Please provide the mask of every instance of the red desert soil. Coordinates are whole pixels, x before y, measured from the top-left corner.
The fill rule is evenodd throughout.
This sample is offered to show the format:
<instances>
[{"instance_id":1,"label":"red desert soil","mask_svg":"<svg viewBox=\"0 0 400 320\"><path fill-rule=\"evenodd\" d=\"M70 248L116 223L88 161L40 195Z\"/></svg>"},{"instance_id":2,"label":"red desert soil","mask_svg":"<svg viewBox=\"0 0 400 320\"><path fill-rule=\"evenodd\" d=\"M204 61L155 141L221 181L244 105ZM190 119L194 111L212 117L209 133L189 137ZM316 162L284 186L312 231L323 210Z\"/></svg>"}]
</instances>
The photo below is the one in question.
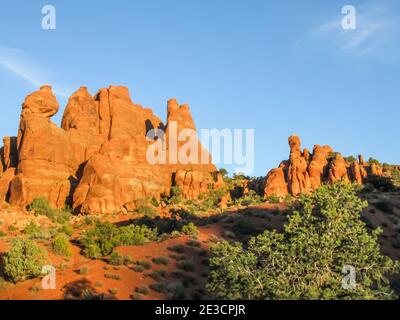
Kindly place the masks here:
<instances>
[{"instance_id":1,"label":"red desert soil","mask_svg":"<svg viewBox=\"0 0 400 320\"><path fill-rule=\"evenodd\" d=\"M195 265L195 272L183 272L186 276L195 278L196 286L203 287L206 279L199 276L205 267L201 263L206 258L199 255L200 249L187 246L188 235L158 243L152 243L141 246L122 247L116 248L120 254L132 256L133 261L150 261L152 266L150 270L146 270L142 273L133 271L132 265L128 267L124 266L115 267L107 264L106 260L89 260L80 255L80 250L77 246L73 246L73 255L69 262L63 262L68 266L66 270L57 271L57 288L53 290L43 290L35 291L30 288L35 287L41 288L41 279L30 280L14 285L9 283L0 293L0 299L24 300L29 299L48 299L55 300L78 296L83 289L88 289L95 293L105 293L105 296L111 299L130 299L136 288L146 286L157 282L145 274L161 269L167 272L166 280L171 283L177 280L172 278L172 273L177 270L176 261L170 256L179 255L167 249L180 244L185 245L185 251L183 255L186 260L192 260ZM208 242L211 235L221 236L221 230L216 224L199 228L200 232L198 239L201 243L201 247L207 250L209 246ZM152 258L163 256L168 258L170 264L161 267L153 263ZM166 299L166 294L149 290L149 296L143 296L144 299ZM0 239L0 253L10 249L10 243ZM119 275L122 280L105 279L105 274ZM84 266L89 269L86 275L79 275L79 269ZM62 262L59 257L49 255L52 261L58 260L57 268ZM112 297L108 291L115 287L119 292Z\"/></svg>"},{"instance_id":2,"label":"red desert soil","mask_svg":"<svg viewBox=\"0 0 400 320\"><path fill-rule=\"evenodd\" d=\"M115 267L108 264L106 259L100 260L88 260L80 254L80 249L77 245L73 245L73 256L69 259L59 257L52 254L51 249L46 247L53 265L57 268L57 287L54 291L41 289L41 279L35 279L16 284L6 283L0 283L0 299L25 300L43 300L74 299L84 297L83 293L89 291L93 294L104 294L104 299L118 299L122 300L133 299L137 288L147 287L148 292L139 299L167 299L172 297L165 293L160 293L149 287L158 283L163 283L168 286L180 281L184 286L185 299L205 299L210 297L205 288L209 269L207 265L209 254L209 249L215 237L228 238L235 232L234 225L238 220L245 220L255 227L262 230L266 228L281 230L286 218L283 212L287 207L283 204L263 204L258 206L228 212L215 223L199 227L199 234L196 240L200 243L199 247L187 244L192 239L187 236L182 236L161 242L155 242L141 246L118 247L117 251L124 256L129 255L133 261L147 261L151 263L150 269L139 272L134 271L135 264ZM385 238L381 238L382 244L382 251L393 258L399 258L400 250L393 247L391 239L396 235L395 226L384 214L372 205L364 212L375 226L383 226ZM9 250L12 237L0 238L0 253ZM182 261L190 261L193 267L186 271L180 269L178 265ZM158 265L152 261L157 257L166 257L169 261L167 265ZM180 253L175 252L170 248L178 245L184 246L184 252ZM116 222L128 220L129 216L114 216ZM240 235L236 234L234 238L243 241L247 239L246 235ZM106 278L106 274L120 276L117 280ZM87 273L82 275L79 271L83 267L87 267ZM156 280L149 274L160 271ZM400 200L398 194L393 194L392 199ZM400 217L400 212L396 209L395 215Z\"/></svg>"},{"instance_id":3,"label":"red desert soil","mask_svg":"<svg viewBox=\"0 0 400 320\"><path fill-rule=\"evenodd\" d=\"M261 214L270 214L277 211L277 205L264 204L260 206L239 210L232 211L215 223L199 227L199 234L196 240L200 245L199 247L188 244L191 239L188 235L160 242L155 242L140 246L118 247L117 251L124 256L129 255L133 261L147 261L151 263L151 268L142 272L134 272L134 265L114 267L108 264L106 259L100 260L89 260L80 254L80 249L77 245L73 245L73 254L71 258L64 258L54 255L49 247L42 244L48 251L50 259L57 269L56 290L47 290L41 289L41 279L35 279L16 284L8 283L0 284L0 299L25 300L70 299L82 297L82 292L86 289L95 294L104 294L105 299L132 299L137 288L147 287L149 294L142 295L140 299L167 299L168 295L149 288L150 285L160 282L170 285L180 281L184 286L185 298L209 298L205 289L208 273L208 265L209 249L214 237L224 238L232 236L232 231L228 232L236 219L248 219L255 225L268 224L275 229L284 222L284 216L280 214L263 218ZM18 234L7 234L12 237L0 238L0 254L10 249L13 236ZM114 223L128 221L131 217L127 215L119 215L108 219ZM157 265L151 260L162 256L169 260L168 265ZM185 271L180 269L178 264L183 261L190 262L194 268ZM171 248L178 245L184 245L184 253L174 252ZM162 276L156 281L149 274L161 270ZM120 276L117 280L106 278L106 274ZM82 267L86 267L88 271L83 276L79 271ZM15 218L21 217L22 213L15 213ZM0 228L6 230L7 225L3 224ZM27 221L31 217L25 216ZM251 212L251 216L245 216Z\"/></svg>"}]
</instances>

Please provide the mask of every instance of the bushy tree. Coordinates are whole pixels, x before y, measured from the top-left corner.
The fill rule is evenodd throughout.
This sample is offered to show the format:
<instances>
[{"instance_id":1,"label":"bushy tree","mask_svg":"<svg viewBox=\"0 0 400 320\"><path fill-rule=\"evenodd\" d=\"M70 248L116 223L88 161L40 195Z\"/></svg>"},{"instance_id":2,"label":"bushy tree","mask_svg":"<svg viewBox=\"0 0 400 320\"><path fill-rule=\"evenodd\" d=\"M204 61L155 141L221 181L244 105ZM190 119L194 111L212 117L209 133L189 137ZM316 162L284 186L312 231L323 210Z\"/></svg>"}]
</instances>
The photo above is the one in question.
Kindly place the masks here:
<instances>
[{"instance_id":1,"label":"bushy tree","mask_svg":"<svg viewBox=\"0 0 400 320\"><path fill-rule=\"evenodd\" d=\"M2 267L4 275L14 283L37 277L41 274L42 268L45 264L48 256L44 250L36 245L30 240L26 238L16 238L11 249L11 250L5 253L2 258Z\"/></svg>"},{"instance_id":2,"label":"bushy tree","mask_svg":"<svg viewBox=\"0 0 400 320\"><path fill-rule=\"evenodd\" d=\"M360 218L360 213L368 204L358 198L353 185L347 185L341 182L334 185L324 186L317 190L311 196L301 196L299 209L292 214L282 233L267 230L262 234L251 239L246 247L239 243L219 242L212 250L213 256L210 261L211 271L208 288L217 298L224 299L385 299L394 298L387 277L398 269L398 264L380 253L377 239L382 230L377 229L370 234ZM345 289L342 282L345 275L341 272L345 266L353 266L356 272L356 289Z\"/></svg>"},{"instance_id":3,"label":"bushy tree","mask_svg":"<svg viewBox=\"0 0 400 320\"><path fill-rule=\"evenodd\" d=\"M54 252L59 255L68 257L72 256L72 251L70 243L68 238L65 234L59 233L53 239L51 244Z\"/></svg>"}]
</instances>

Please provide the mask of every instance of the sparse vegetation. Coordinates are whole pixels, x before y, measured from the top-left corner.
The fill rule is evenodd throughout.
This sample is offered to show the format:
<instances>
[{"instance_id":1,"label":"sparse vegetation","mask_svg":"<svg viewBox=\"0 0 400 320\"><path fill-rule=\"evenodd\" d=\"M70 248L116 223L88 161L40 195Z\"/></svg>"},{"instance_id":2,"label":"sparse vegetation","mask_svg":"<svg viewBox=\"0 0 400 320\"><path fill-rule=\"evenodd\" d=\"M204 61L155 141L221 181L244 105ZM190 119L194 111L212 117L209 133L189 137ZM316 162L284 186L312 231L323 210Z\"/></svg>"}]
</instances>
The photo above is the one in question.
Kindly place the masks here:
<instances>
[{"instance_id":1,"label":"sparse vegetation","mask_svg":"<svg viewBox=\"0 0 400 320\"><path fill-rule=\"evenodd\" d=\"M183 260L185 261L182 261L177 264L178 268L182 270L187 272L191 272L194 271L194 265L193 261L187 260Z\"/></svg>"},{"instance_id":2,"label":"sparse vegetation","mask_svg":"<svg viewBox=\"0 0 400 320\"><path fill-rule=\"evenodd\" d=\"M63 224L59 230L60 233L63 233L70 237L73 234L74 230L72 226L70 224L66 223L67 224Z\"/></svg>"},{"instance_id":3,"label":"sparse vegetation","mask_svg":"<svg viewBox=\"0 0 400 320\"><path fill-rule=\"evenodd\" d=\"M149 294L149 289L146 287L143 286L141 287L136 288L135 292L137 293L145 296Z\"/></svg>"},{"instance_id":4,"label":"sparse vegetation","mask_svg":"<svg viewBox=\"0 0 400 320\"><path fill-rule=\"evenodd\" d=\"M142 267L147 270L151 269L151 263L145 260L140 260L142 261L137 261L136 263L137 265Z\"/></svg>"},{"instance_id":5,"label":"sparse vegetation","mask_svg":"<svg viewBox=\"0 0 400 320\"><path fill-rule=\"evenodd\" d=\"M158 257L154 258L153 259L153 263L159 265L168 265L169 263L169 259L163 256Z\"/></svg>"},{"instance_id":6,"label":"sparse vegetation","mask_svg":"<svg viewBox=\"0 0 400 320\"><path fill-rule=\"evenodd\" d=\"M351 163L357 162L357 161L356 157L352 156L349 156L345 158L345 161L348 163L353 164Z\"/></svg>"},{"instance_id":7,"label":"sparse vegetation","mask_svg":"<svg viewBox=\"0 0 400 320\"><path fill-rule=\"evenodd\" d=\"M9 225L8 227L8 231L13 232L18 231L18 228L14 225Z\"/></svg>"},{"instance_id":8,"label":"sparse vegetation","mask_svg":"<svg viewBox=\"0 0 400 320\"><path fill-rule=\"evenodd\" d=\"M185 249L185 246L181 244L178 244L168 248L169 250L180 254L184 253Z\"/></svg>"},{"instance_id":9,"label":"sparse vegetation","mask_svg":"<svg viewBox=\"0 0 400 320\"><path fill-rule=\"evenodd\" d=\"M116 288L110 288L109 291L110 294L114 296L120 291Z\"/></svg>"},{"instance_id":10,"label":"sparse vegetation","mask_svg":"<svg viewBox=\"0 0 400 320\"><path fill-rule=\"evenodd\" d=\"M373 188L383 192L387 192L394 191L396 188L391 179L392 178L380 176L371 175L367 177L366 181L365 181L367 185L371 185Z\"/></svg>"},{"instance_id":11,"label":"sparse vegetation","mask_svg":"<svg viewBox=\"0 0 400 320\"><path fill-rule=\"evenodd\" d=\"M165 284L163 283L154 283L149 286L150 288L151 289L157 292L161 293L165 293L167 292L167 288Z\"/></svg>"},{"instance_id":12,"label":"sparse vegetation","mask_svg":"<svg viewBox=\"0 0 400 320\"><path fill-rule=\"evenodd\" d=\"M47 199L42 197L33 200L33 202L28 206L28 210L32 211L37 215L43 215L48 217L53 222L62 224L67 222L69 221L71 217L71 213L69 209L65 208L66 209L56 209L51 207Z\"/></svg>"},{"instance_id":13,"label":"sparse vegetation","mask_svg":"<svg viewBox=\"0 0 400 320\"><path fill-rule=\"evenodd\" d=\"M235 234L248 235L254 235L258 233L259 233L259 229L253 225L253 223L248 219L243 218L238 220L234 223L232 230L233 228L234 236Z\"/></svg>"},{"instance_id":14,"label":"sparse vegetation","mask_svg":"<svg viewBox=\"0 0 400 320\"><path fill-rule=\"evenodd\" d=\"M177 282L169 284L167 288L169 299L176 300L183 300L187 298L185 287L181 281L177 281Z\"/></svg>"},{"instance_id":15,"label":"sparse vegetation","mask_svg":"<svg viewBox=\"0 0 400 320\"><path fill-rule=\"evenodd\" d=\"M370 157L368 161L369 165L374 164L380 165L380 162L378 160L371 157Z\"/></svg>"},{"instance_id":16,"label":"sparse vegetation","mask_svg":"<svg viewBox=\"0 0 400 320\"><path fill-rule=\"evenodd\" d=\"M395 206L392 200L386 197L382 197L375 203L375 207L384 212L388 214L393 214Z\"/></svg>"},{"instance_id":17,"label":"sparse vegetation","mask_svg":"<svg viewBox=\"0 0 400 320\"><path fill-rule=\"evenodd\" d=\"M144 272L144 268L142 266L138 265L134 266L132 268L133 271L140 273Z\"/></svg>"},{"instance_id":18,"label":"sparse vegetation","mask_svg":"<svg viewBox=\"0 0 400 320\"><path fill-rule=\"evenodd\" d=\"M119 266L123 264L123 258L118 252L114 251L113 251L109 257L108 262L110 264L115 266Z\"/></svg>"},{"instance_id":19,"label":"sparse vegetation","mask_svg":"<svg viewBox=\"0 0 400 320\"><path fill-rule=\"evenodd\" d=\"M166 271L164 270L157 270L155 271L154 271L148 274L148 276L157 281L161 281L166 275Z\"/></svg>"},{"instance_id":20,"label":"sparse vegetation","mask_svg":"<svg viewBox=\"0 0 400 320\"><path fill-rule=\"evenodd\" d=\"M194 225L195 224L191 222L188 224L183 226L181 230L182 233L186 235L193 236L197 236L199 232L198 227Z\"/></svg>"},{"instance_id":21,"label":"sparse vegetation","mask_svg":"<svg viewBox=\"0 0 400 320\"><path fill-rule=\"evenodd\" d=\"M187 242L187 244L188 246L198 248L201 246L201 243L198 241L191 239Z\"/></svg>"},{"instance_id":22,"label":"sparse vegetation","mask_svg":"<svg viewBox=\"0 0 400 320\"><path fill-rule=\"evenodd\" d=\"M262 203L263 201L262 197L257 194L254 190L249 190L249 192L245 195L235 201L238 204L242 206L247 206L256 205Z\"/></svg>"},{"instance_id":23,"label":"sparse vegetation","mask_svg":"<svg viewBox=\"0 0 400 320\"><path fill-rule=\"evenodd\" d=\"M103 276L107 279L113 279L111 280L121 281L121 276L117 274L113 274L107 273Z\"/></svg>"},{"instance_id":24,"label":"sparse vegetation","mask_svg":"<svg viewBox=\"0 0 400 320\"><path fill-rule=\"evenodd\" d=\"M182 196L183 191L180 187L176 186L173 186L171 189L171 195L169 199L165 201L169 204L175 205L179 204L183 201Z\"/></svg>"},{"instance_id":25,"label":"sparse vegetation","mask_svg":"<svg viewBox=\"0 0 400 320\"><path fill-rule=\"evenodd\" d=\"M132 257L128 255L127 255L123 257L123 264L126 266L128 266L132 264L133 262Z\"/></svg>"},{"instance_id":26,"label":"sparse vegetation","mask_svg":"<svg viewBox=\"0 0 400 320\"><path fill-rule=\"evenodd\" d=\"M273 194L269 196L266 199L269 203L278 204L280 201L279 197L277 195Z\"/></svg>"},{"instance_id":27,"label":"sparse vegetation","mask_svg":"<svg viewBox=\"0 0 400 320\"><path fill-rule=\"evenodd\" d=\"M69 257L72 256L72 250L68 238L65 234L60 233L54 237L51 243L53 251L57 254L63 256Z\"/></svg>"},{"instance_id":28,"label":"sparse vegetation","mask_svg":"<svg viewBox=\"0 0 400 320\"><path fill-rule=\"evenodd\" d=\"M100 257L109 255L116 246L142 245L150 241L156 240L158 235L157 229L151 229L144 225L131 225L122 227L118 227L108 222L101 222L97 221L95 227L85 232L84 236L79 240L83 247L83 253L87 258L96 259Z\"/></svg>"},{"instance_id":29,"label":"sparse vegetation","mask_svg":"<svg viewBox=\"0 0 400 320\"><path fill-rule=\"evenodd\" d=\"M78 270L79 274L84 276L88 274L89 270L90 269L86 266L82 266L79 270L79 272Z\"/></svg>"}]
</instances>

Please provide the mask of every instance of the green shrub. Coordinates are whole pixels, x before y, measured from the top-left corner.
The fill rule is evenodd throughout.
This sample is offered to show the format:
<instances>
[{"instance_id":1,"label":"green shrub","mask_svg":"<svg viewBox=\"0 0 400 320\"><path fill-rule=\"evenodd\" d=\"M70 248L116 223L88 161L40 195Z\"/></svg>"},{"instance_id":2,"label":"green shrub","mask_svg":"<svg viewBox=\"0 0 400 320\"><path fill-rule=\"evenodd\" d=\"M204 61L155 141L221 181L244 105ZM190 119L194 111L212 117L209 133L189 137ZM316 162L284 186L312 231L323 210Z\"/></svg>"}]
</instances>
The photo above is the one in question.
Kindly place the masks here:
<instances>
[{"instance_id":1,"label":"green shrub","mask_svg":"<svg viewBox=\"0 0 400 320\"><path fill-rule=\"evenodd\" d=\"M191 247L195 247L197 248L201 247L201 243L198 241L192 239L188 241L187 244L187 245Z\"/></svg>"},{"instance_id":2,"label":"green shrub","mask_svg":"<svg viewBox=\"0 0 400 320\"><path fill-rule=\"evenodd\" d=\"M370 157L368 161L369 165L374 164L378 164L379 166L380 162L378 160L371 157Z\"/></svg>"},{"instance_id":3,"label":"green shrub","mask_svg":"<svg viewBox=\"0 0 400 320\"><path fill-rule=\"evenodd\" d=\"M147 261L143 260L141 261L137 261L136 263L137 265L142 267L147 270L151 269L151 263Z\"/></svg>"},{"instance_id":4,"label":"green shrub","mask_svg":"<svg viewBox=\"0 0 400 320\"><path fill-rule=\"evenodd\" d=\"M150 201L151 205L155 206L153 207L158 207L159 205L159 201L154 197L152 197Z\"/></svg>"},{"instance_id":5,"label":"green shrub","mask_svg":"<svg viewBox=\"0 0 400 320\"><path fill-rule=\"evenodd\" d=\"M150 288L151 289L157 292L161 293L165 293L167 292L167 288L165 284L163 283L154 283L149 286Z\"/></svg>"},{"instance_id":6,"label":"green shrub","mask_svg":"<svg viewBox=\"0 0 400 320\"><path fill-rule=\"evenodd\" d=\"M72 256L72 252L69 240L67 236L63 234L59 234L55 236L55 237L52 241L52 248L53 250L56 254L68 257Z\"/></svg>"},{"instance_id":7,"label":"green shrub","mask_svg":"<svg viewBox=\"0 0 400 320\"><path fill-rule=\"evenodd\" d=\"M128 266L133 263L132 257L128 255L127 255L123 257L123 264L126 266Z\"/></svg>"},{"instance_id":8,"label":"green shrub","mask_svg":"<svg viewBox=\"0 0 400 320\"><path fill-rule=\"evenodd\" d=\"M172 283L168 285L167 290L169 294L169 299L176 300L183 300L187 298L186 291L184 286L181 281L177 281L176 283Z\"/></svg>"},{"instance_id":9,"label":"green shrub","mask_svg":"<svg viewBox=\"0 0 400 320\"><path fill-rule=\"evenodd\" d=\"M241 204L239 205L246 206L255 205L259 204L263 202L263 199L253 190L249 190L249 192L245 195L235 201L236 204Z\"/></svg>"},{"instance_id":10,"label":"green shrub","mask_svg":"<svg viewBox=\"0 0 400 320\"><path fill-rule=\"evenodd\" d=\"M90 244L86 245L82 252L85 257L92 259L97 259L103 256L101 250L98 245L94 244Z\"/></svg>"},{"instance_id":11,"label":"green shrub","mask_svg":"<svg viewBox=\"0 0 400 320\"><path fill-rule=\"evenodd\" d=\"M351 164L357 161L357 159L353 156L349 156L345 158L345 160L346 162Z\"/></svg>"},{"instance_id":12,"label":"green shrub","mask_svg":"<svg viewBox=\"0 0 400 320\"><path fill-rule=\"evenodd\" d=\"M95 220L93 217L89 216L84 216L82 224L85 226L92 226L94 224Z\"/></svg>"},{"instance_id":13,"label":"green shrub","mask_svg":"<svg viewBox=\"0 0 400 320\"><path fill-rule=\"evenodd\" d=\"M224 168L222 168L218 170L218 173L221 174L221 175L223 178L227 176L228 175L228 171Z\"/></svg>"},{"instance_id":14,"label":"green shrub","mask_svg":"<svg viewBox=\"0 0 400 320\"><path fill-rule=\"evenodd\" d=\"M143 224L144 225L131 225L119 228L118 245L128 246L137 245L142 245L148 243L148 242L157 240L158 236L158 232L157 228L152 229L147 226Z\"/></svg>"},{"instance_id":15,"label":"green shrub","mask_svg":"<svg viewBox=\"0 0 400 320\"><path fill-rule=\"evenodd\" d=\"M129 297L133 300L142 300L142 295L138 293L135 293Z\"/></svg>"},{"instance_id":16,"label":"green shrub","mask_svg":"<svg viewBox=\"0 0 400 320\"><path fill-rule=\"evenodd\" d=\"M164 270L158 270L154 271L148 274L148 276L157 281L161 281L165 276L166 278L166 271Z\"/></svg>"},{"instance_id":17,"label":"green shrub","mask_svg":"<svg viewBox=\"0 0 400 320\"><path fill-rule=\"evenodd\" d=\"M121 276L117 274L113 274L107 273L104 275L105 278L114 280L119 281L121 281Z\"/></svg>"},{"instance_id":18,"label":"green shrub","mask_svg":"<svg viewBox=\"0 0 400 320\"><path fill-rule=\"evenodd\" d=\"M194 236L198 235L199 231L196 225L195 225L191 222L188 224L183 226L181 230L182 233L186 235Z\"/></svg>"},{"instance_id":19,"label":"green shrub","mask_svg":"<svg viewBox=\"0 0 400 320\"><path fill-rule=\"evenodd\" d=\"M185 250L185 246L180 244L176 244L178 245L175 245L171 247L167 248L171 251L182 254L182 252L183 254Z\"/></svg>"},{"instance_id":20,"label":"green shrub","mask_svg":"<svg viewBox=\"0 0 400 320\"><path fill-rule=\"evenodd\" d=\"M45 264L47 260L47 255L44 250L36 245L30 240L26 238L16 238L11 249L11 250L5 253L2 258L3 273L8 278L15 283L18 282L37 277L41 274L42 268Z\"/></svg>"},{"instance_id":21,"label":"green shrub","mask_svg":"<svg viewBox=\"0 0 400 320\"><path fill-rule=\"evenodd\" d=\"M143 295L148 295L149 293L149 289L146 287L143 286L141 287L136 288L135 292Z\"/></svg>"},{"instance_id":22,"label":"green shrub","mask_svg":"<svg viewBox=\"0 0 400 320\"><path fill-rule=\"evenodd\" d=\"M9 225L8 227L8 231L13 232L18 231L18 228L14 225Z\"/></svg>"},{"instance_id":23,"label":"green shrub","mask_svg":"<svg viewBox=\"0 0 400 320\"><path fill-rule=\"evenodd\" d=\"M141 245L157 239L158 233L157 229L151 229L145 225L131 225L122 227L118 227L108 222L104 222L104 223L97 221L94 228L86 231L80 241L83 247L83 254L88 258L95 259L99 257L109 255L116 246L122 246Z\"/></svg>"},{"instance_id":24,"label":"green shrub","mask_svg":"<svg viewBox=\"0 0 400 320\"><path fill-rule=\"evenodd\" d=\"M269 195L266 199L269 203L278 204L280 202L280 198L275 194L271 194L273 195Z\"/></svg>"},{"instance_id":25,"label":"green shrub","mask_svg":"<svg viewBox=\"0 0 400 320\"><path fill-rule=\"evenodd\" d=\"M154 259L152 260L154 264L161 265L168 265L169 263L169 259L163 256L159 256L161 257L152 258Z\"/></svg>"},{"instance_id":26,"label":"green shrub","mask_svg":"<svg viewBox=\"0 0 400 320\"><path fill-rule=\"evenodd\" d=\"M68 236L72 236L72 235L74 231L73 227L69 224L64 224L58 231L61 233L63 233L67 235Z\"/></svg>"},{"instance_id":27,"label":"green shrub","mask_svg":"<svg viewBox=\"0 0 400 320\"><path fill-rule=\"evenodd\" d=\"M293 196L292 196L289 194L285 196L284 201L285 203L290 205L291 204L292 204L294 200Z\"/></svg>"},{"instance_id":28,"label":"green shrub","mask_svg":"<svg viewBox=\"0 0 400 320\"><path fill-rule=\"evenodd\" d=\"M123 258L118 252L114 251L113 251L109 257L108 262L110 264L115 266L119 266L123 264Z\"/></svg>"},{"instance_id":29,"label":"green shrub","mask_svg":"<svg viewBox=\"0 0 400 320\"><path fill-rule=\"evenodd\" d=\"M236 234L249 235L254 235L258 233L259 233L259 229L255 227L251 221L247 219L239 219L239 220L235 222L232 228L234 233Z\"/></svg>"},{"instance_id":30,"label":"green shrub","mask_svg":"<svg viewBox=\"0 0 400 320\"><path fill-rule=\"evenodd\" d=\"M136 272L140 273L144 271L144 268L142 266L138 265L137 265L133 267L132 266L132 270Z\"/></svg>"},{"instance_id":31,"label":"green shrub","mask_svg":"<svg viewBox=\"0 0 400 320\"><path fill-rule=\"evenodd\" d=\"M182 270L187 272L191 272L194 271L194 267L195 267L193 262L188 260L183 260L185 261L182 261L177 264L178 268Z\"/></svg>"},{"instance_id":32,"label":"green shrub","mask_svg":"<svg viewBox=\"0 0 400 320\"><path fill-rule=\"evenodd\" d=\"M180 187L176 186L172 186L174 187L171 187L170 197L167 201L168 204L172 204L176 205L181 203L183 200L182 195L183 191Z\"/></svg>"},{"instance_id":33,"label":"green shrub","mask_svg":"<svg viewBox=\"0 0 400 320\"><path fill-rule=\"evenodd\" d=\"M86 266L82 266L79 270L79 274L82 275L87 275L89 271L89 268Z\"/></svg>"},{"instance_id":34,"label":"green shrub","mask_svg":"<svg viewBox=\"0 0 400 320\"><path fill-rule=\"evenodd\" d=\"M77 298L81 300L103 300L104 298L104 293L97 293L91 288L84 288L86 289L82 289Z\"/></svg>"},{"instance_id":35,"label":"green shrub","mask_svg":"<svg viewBox=\"0 0 400 320\"><path fill-rule=\"evenodd\" d=\"M202 201L200 208L205 211L209 210L216 209L220 203L223 196L224 197L227 193L228 192L224 189L219 189L215 190L211 189L210 191L199 196Z\"/></svg>"},{"instance_id":36,"label":"green shrub","mask_svg":"<svg viewBox=\"0 0 400 320\"><path fill-rule=\"evenodd\" d=\"M32 239L45 239L49 237L50 235L49 233L40 226L34 222L33 221L29 221L31 222L27 225L25 227L23 231L26 235L27 235Z\"/></svg>"},{"instance_id":37,"label":"green shrub","mask_svg":"<svg viewBox=\"0 0 400 320\"><path fill-rule=\"evenodd\" d=\"M340 182L336 184L323 186L309 196L301 196L299 209L292 214L282 233L266 230L263 234L252 238L246 246L240 243L221 242L212 248L212 257L210 261L211 271L207 289L219 299L369 299L387 299L394 298L388 279L398 269L398 265L389 258L380 254L378 239L381 230L375 230L370 234L360 218L360 212L367 206L366 202L358 198L354 186ZM347 264L356 268L356 290L347 290L342 287L343 269Z\"/></svg>"},{"instance_id":38,"label":"green shrub","mask_svg":"<svg viewBox=\"0 0 400 320\"><path fill-rule=\"evenodd\" d=\"M34 199L32 203L28 206L28 210L33 211L34 211L35 215L42 215L46 216L52 221L56 223L61 223L61 224L69 221L71 217L71 213L69 209L65 208L66 209L56 209L51 207L47 199L42 197Z\"/></svg>"},{"instance_id":39,"label":"green shrub","mask_svg":"<svg viewBox=\"0 0 400 320\"><path fill-rule=\"evenodd\" d=\"M116 295L117 294L119 290L116 288L111 288L110 287L109 292L111 295Z\"/></svg>"},{"instance_id":40,"label":"green shrub","mask_svg":"<svg viewBox=\"0 0 400 320\"><path fill-rule=\"evenodd\" d=\"M388 214L393 214L394 212L395 205L391 199L384 197L382 197L375 203L375 207L384 212Z\"/></svg>"},{"instance_id":41,"label":"green shrub","mask_svg":"<svg viewBox=\"0 0 400 320\"><path fill-rule=\"evenodd\" d=\"M391 178L387 177L371 175L366 178L366 179L365 183L368 184L372 185L374 188L384 192L388 192L396 190L396 188Z\"/></svg>"},{"instance_id":42,"label":"green shrub","mask_svg":"<svg viewBox=\"0 0 400 320\"><path fill-rule=\"evenodd\" d=\"M6 233L4 231L0 230L0 237L2 237L6 236Z\"/></svg>"}]
</instances>

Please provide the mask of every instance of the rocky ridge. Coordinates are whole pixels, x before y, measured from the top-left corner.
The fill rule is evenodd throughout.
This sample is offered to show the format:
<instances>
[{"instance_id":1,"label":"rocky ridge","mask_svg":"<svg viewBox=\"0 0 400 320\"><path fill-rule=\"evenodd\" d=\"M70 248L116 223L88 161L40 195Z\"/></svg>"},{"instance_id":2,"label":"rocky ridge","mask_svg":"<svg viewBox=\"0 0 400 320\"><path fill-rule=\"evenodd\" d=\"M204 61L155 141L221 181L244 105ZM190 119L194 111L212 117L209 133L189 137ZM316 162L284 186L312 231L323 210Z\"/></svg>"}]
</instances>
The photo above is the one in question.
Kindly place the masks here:
<instances>
[{"instance_id":1,"label":"rocky ridge","mask_svg":"<svg viewBox=\"0 0 400 320\"><path fill-rule=\"evenodd\" d=\"M267 197L274 195L280 197L284 197L288 195L297 196L302 193L306 193L316 189L322 184L331 183L338 181L353 182L361 185L369 175L381 176L384 174L382 166L377 163L367 163L361 155L357 159L350 158L344 158L340 153L336 152L329 146L315 145L312 152L307 149L301 149L301 139L296 135L291 135L288 140L290 148L290 155L288 160L282 161L278 168L272 169L268 174L264 182L264 195Z\"/></svg>"},{"instance_id":2,"label":"rocky ridge","mask_svg":"<svg viewBox=\"0 0 400 320\"><path fill-rule=\"evenodd\" d=\"M186 164L150 164L146 158L146 151L150 144L154 144L158 137L148 138L147 133L153 129L161 129L168 137L170 130L170 126L174 125L178 133L185 128L196 129L188 105L179 105L175 98L168 102L168 112L166 125L150 110L132 102L127 88L122 86L112 86L98 91L94 96L90 95L86 87L82 87L69 98L62 119L61 128L50 120L59 110L59 105L50 86L46 85L27 97L22 105L18 136L4 138L4 145L0 150L2 170L0 174L0 202L9 202L12 206L25 207L38 197L46 197L51 205L58 208L70 206L78 213L92 214L134 210L139 199L153 197L158 200L164 195L169 195L172 186L180 186L186 199L195 198L208 191L210 186L216 182L213 177L216 167L212 164L197 164L193 161ZM199 150L203 150L199 142Z\"/></svg>"}]
</instances>

